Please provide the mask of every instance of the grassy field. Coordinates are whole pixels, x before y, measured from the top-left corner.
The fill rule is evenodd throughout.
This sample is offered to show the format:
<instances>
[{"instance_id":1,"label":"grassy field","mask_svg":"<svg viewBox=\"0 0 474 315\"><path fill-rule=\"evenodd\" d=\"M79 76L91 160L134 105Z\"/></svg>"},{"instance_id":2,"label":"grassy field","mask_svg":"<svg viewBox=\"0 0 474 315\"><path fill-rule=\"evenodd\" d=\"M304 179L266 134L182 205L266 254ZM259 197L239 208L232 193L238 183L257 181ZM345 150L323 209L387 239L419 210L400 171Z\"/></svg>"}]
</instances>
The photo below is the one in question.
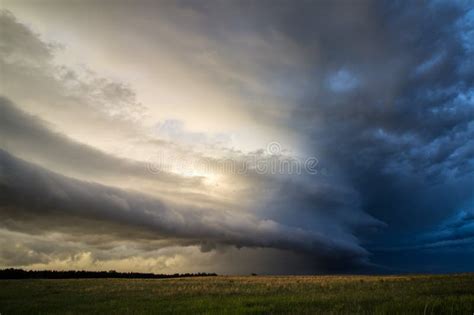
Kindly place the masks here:
<instances>
[{"instance_id":1,"label":"grassy field","mask_svg":"<svg viewBox=\"0 0 474 315\"><path fill-rule=\"evenodd\" d=\"M266 276L230 277L225 276L196 278L135 280L131 279L20 280L0 280L0 315L17 314L141 314L172 313L200 314L205 313L246 313L337 314L474 314L474 274L458 275L416 276Z\"/></svg>"}]
</instances>

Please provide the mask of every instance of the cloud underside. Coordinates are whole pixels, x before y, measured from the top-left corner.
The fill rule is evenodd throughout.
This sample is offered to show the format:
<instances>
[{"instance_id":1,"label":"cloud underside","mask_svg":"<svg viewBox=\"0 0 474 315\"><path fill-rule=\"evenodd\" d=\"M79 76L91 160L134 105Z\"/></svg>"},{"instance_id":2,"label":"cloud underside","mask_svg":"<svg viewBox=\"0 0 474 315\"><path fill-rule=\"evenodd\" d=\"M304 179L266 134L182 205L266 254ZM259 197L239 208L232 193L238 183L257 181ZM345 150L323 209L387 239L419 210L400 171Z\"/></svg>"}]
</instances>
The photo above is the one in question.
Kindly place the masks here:
<instances>
[{"instance_id":1,"label":"cloud underside","mask_svg":"<svg viewBox=\"0 0 474 315\"><path fill-rule=\"evenodd\" d=\"M148 241L167 240L170 244L201 245L202 249L224 246L272 248L297 252L318 258L319 262L327 260L362 260L367 255L366 251L352 242L334 240L314 232L283 226L271 220L259 220L251 216L200 208L184 208L174 204L169 204L147 196L97 184L89 183L65 177L18 159L4 151L1 151L1 204L2 228L35 235L56 232L78 237L89 233L123 240Z\"/></svg>"}]
</instances>

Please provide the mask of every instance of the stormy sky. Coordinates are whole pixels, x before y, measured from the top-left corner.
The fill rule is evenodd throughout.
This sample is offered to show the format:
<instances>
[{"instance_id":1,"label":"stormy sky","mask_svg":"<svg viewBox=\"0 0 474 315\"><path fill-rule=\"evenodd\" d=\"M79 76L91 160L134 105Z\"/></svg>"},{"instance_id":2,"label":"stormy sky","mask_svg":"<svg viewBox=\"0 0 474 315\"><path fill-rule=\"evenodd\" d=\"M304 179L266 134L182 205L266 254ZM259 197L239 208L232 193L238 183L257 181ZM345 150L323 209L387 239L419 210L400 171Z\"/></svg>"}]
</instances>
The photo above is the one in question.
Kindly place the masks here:
<instances>
[{"instance_id":1,"label":"stormy sky","mask_svg":"<svg viewBox=\"0 0 474 315\"><path fill-rule=\"evenodd\" d=\"M164 273L187 272L215 272L223 274L275 273L384 273L472 271L474 256L474 3L470 1L217 1L2 1L0 16L0 267L131 271Z\"/></svg>"}]
</instances>

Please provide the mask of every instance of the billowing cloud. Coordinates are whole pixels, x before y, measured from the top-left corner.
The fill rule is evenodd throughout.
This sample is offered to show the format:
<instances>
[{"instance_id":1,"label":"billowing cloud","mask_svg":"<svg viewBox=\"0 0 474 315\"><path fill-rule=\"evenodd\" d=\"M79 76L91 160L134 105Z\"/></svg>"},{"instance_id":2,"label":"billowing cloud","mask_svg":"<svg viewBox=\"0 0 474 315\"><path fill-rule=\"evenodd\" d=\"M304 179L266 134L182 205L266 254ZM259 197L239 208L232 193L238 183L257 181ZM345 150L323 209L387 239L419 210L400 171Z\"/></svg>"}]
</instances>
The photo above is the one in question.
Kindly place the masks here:
<instances>
[{"instance_id":1,"label":"billowing cloud","mask_svg":"<svg viewBox=\"0 0 474 315\"><path fill-rule=\"evenodd\" d=\"M27 227L30 233L32 227L40 231L68 229L75 226L75 222L84 220L83 224L91 224L102 225L101 232L107 233L106 228L109 224L119 235L122 227L130 239L134 236L158 239L169 239L188 240L192 243L208 242L239 247L267 247L317 255L321 259L343 256L350 258L361 259L367 254L365 250L355 244L354 240L332 239L320 233L284 226L272 220L259 220L252 216L232 213L223 209L183 208L176 204L171 204L136 193L127 192L104 186L66 178L22 161L2 151L1 156L2 167L1 180L2 220L5 228L12 229L21 227L20 222L32 220L36 225Z\"/></svg>"}]
</instances>

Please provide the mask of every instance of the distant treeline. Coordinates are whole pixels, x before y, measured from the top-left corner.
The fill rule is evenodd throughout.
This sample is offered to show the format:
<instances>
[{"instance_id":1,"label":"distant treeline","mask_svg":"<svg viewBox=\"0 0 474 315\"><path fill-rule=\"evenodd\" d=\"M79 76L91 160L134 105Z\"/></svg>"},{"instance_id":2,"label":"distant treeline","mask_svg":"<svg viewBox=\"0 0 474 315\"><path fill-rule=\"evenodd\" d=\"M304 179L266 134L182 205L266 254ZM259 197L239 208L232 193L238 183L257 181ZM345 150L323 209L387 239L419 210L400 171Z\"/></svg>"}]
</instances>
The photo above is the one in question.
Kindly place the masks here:
<instances>
[{"instance_id":1,"label":"distant treeline","mask_svg":"<svg viewBox=\"0 0 474 315\"><path fill-rule=\"evenodd\" d=\"M155 279L176 278L187 277L194 277L217 276L215 273L204 273L164 274L142 273L138 273L132 272L128 273L112 271L62 271L48 270L40 271L17 269L10 268L12 269L6 269L0 270L0 279L65 279L88 278L133 278L142 279L146 278Z\"/></svg>"}]
</instances>

